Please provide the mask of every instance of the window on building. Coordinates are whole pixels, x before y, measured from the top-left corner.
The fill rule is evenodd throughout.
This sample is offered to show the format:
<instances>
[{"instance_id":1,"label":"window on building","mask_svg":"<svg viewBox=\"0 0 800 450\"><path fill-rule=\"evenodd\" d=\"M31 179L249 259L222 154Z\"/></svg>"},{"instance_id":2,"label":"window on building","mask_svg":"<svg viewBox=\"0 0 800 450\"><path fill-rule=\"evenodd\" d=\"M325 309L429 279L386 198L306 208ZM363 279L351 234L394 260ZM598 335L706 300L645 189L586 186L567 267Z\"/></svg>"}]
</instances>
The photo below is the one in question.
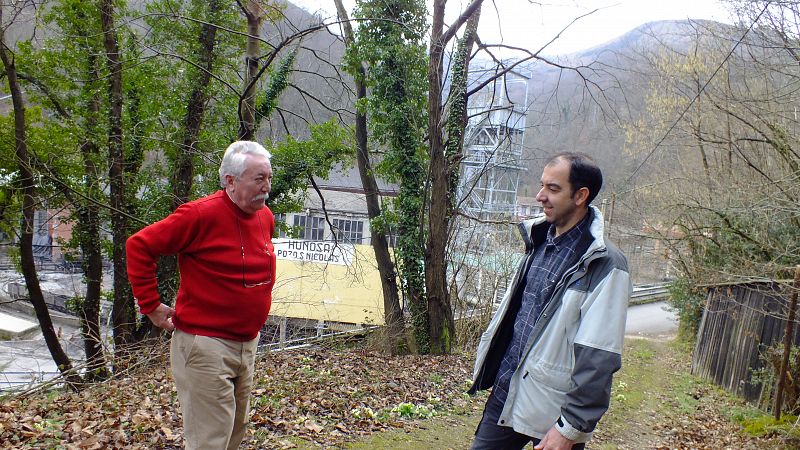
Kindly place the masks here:
<instances>
[{"instance_id":1,"label":"window on building","mask_svg":"<svg viewBox=\"0 0 800 450\"><path fill-rule=\"evenodd\" d=\"M39 209L41 210L36 210L34 218L34 231L41 229L47 229L49 219L47 210Z\"/></svg>"},{"instance_id":2,"label":"window on building","mask_svg":"<svg viewBox=\"0 0 800 450\"><path fill-rule=\"evenodd\" d=\"M295 215L293 218L293 226L301 228L299 238L309 240L322 240L324 233L324 218L311 216Z\"/></svg>"},{"instance_id":3,"label":"window on building","mask_svg":"<svg viewBox=\"0 0 800 450\"><path fill-rule=\"evenodd\" d=\"M363 221L359 220L337 219L332 219L333 230L336 236L337 240L343 240L354 244L358 244L362 243L363 237Z\"/></svg>"},{"instance_id":4,"label":"window on building","mask_svg":"<svg viewBox=\"0 0 800 450\"><path fill-rule=\"evenodd\" d=\"M288 227L286 219L286 213L281 213L274 216L277 237L282 238L286 238L287 234L286 232Z\"/></svg>"}]
</instances>

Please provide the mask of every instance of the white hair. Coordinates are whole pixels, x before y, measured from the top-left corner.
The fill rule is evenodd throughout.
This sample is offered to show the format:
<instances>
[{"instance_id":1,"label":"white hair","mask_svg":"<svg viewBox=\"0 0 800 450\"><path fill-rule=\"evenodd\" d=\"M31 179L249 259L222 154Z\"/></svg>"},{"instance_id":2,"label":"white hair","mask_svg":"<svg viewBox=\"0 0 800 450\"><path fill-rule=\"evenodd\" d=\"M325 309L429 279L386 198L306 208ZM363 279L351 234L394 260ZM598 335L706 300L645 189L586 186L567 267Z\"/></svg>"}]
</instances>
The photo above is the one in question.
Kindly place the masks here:
<instances>
[{"instance_id":1,"label":"white hair","mask_svg":"<svg viewBox=\"0 0 800 450\"><path fill-rule=\"evenodd\" d=\"M230 175L236 178L240 177L246 168L247 155L263 156L269 161L272 155L259 143L252 141L235 141L228 146L225 152L219 169L220 183L221 187L226 187L226 176Z\"/></svg>"}]
</instances>

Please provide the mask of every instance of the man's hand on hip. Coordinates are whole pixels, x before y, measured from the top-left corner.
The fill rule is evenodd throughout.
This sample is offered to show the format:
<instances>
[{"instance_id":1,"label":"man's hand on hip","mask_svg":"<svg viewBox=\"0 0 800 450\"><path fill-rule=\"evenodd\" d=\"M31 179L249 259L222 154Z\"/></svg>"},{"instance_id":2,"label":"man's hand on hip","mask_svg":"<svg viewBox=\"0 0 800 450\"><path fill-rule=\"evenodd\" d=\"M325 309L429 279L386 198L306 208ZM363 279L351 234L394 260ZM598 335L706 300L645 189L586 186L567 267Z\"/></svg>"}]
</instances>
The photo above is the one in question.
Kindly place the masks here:
<instances>
[{"instance_id":1,"label":"man's hand on hip","mask_svg":"<svg viewBox=\"0 0 800 450\"><path fill-rule=\"evenodd\" d=\"M168 331L173 331L175 328L172 319L175 313L174 309L162 303L160 303L157 308L148 314L147 316L155 326Z\"/></svg>"},{"instance_id":2,"label":"man's hand on hip","mask_svg":"<svg viewBox=\"0 0 800 450\"><path fill-rule=\"evenodd\" d=\"M575 442L564 437L558 430L552 427L540 442L534 448L534 450L570 450L575 443Z\"/></svg>"}]
</instances>

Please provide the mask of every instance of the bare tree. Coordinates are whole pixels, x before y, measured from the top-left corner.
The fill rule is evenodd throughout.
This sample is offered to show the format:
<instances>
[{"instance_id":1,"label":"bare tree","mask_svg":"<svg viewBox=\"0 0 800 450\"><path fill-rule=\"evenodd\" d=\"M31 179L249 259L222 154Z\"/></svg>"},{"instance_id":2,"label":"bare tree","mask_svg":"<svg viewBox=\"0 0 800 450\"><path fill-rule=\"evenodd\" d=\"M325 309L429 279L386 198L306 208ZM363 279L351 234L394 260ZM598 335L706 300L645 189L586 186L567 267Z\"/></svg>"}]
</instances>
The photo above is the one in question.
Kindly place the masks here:
<instances>
[{"instance_id":1,"label":"bare tree","mask_svg":"<svg viewBox=\"0 0 800 450\"><path fill-rule=\"evenodd\" d=\"M403 348L407 348L409 344L405 340L405 322L400 304L400 300L395 267L390 255L387 237L387 229L375 229L372 234L371 244L376 258L383 293L384 319L387 328L388 348L393 352L398 352ZM355 122L356 146L357 163L362 184L364 188L369 220L377 219L381 215L380 200L380 195L373 168L371 164L368 146L368 134L367 113L357 108ZM340 0L334 0L339 18L342 23L346 45L352 45L354 36L347 12ZM364 81L366 70L362 62L358 62L356 68L355 81L357 101L363 101L367 95L367 91Z\"/></svg>"},{"instance_id":2,"label":"bare tree","mask_svg":"<svg viewBox=\"0 0 800 450\"><path fill-rule=\"evenodd\" d=\"M14 56L5 39L5 26L0 31L0 58L4 66L12 99L14 114L15 153L18 165L22 199L22 219L19 243L21 263L29 297L34 309L48 348L58 368L72 387L80 386L81 380L78 374L73 371L72 363L59 343L39 282L34 260L32 244L34 228L34 214L37 202L36 188L32 160L28 152L26 133L25 106L23 96L18 81ZM0 25L2 25L4 8L0 5Z\"/></svg>"}]
</instances>

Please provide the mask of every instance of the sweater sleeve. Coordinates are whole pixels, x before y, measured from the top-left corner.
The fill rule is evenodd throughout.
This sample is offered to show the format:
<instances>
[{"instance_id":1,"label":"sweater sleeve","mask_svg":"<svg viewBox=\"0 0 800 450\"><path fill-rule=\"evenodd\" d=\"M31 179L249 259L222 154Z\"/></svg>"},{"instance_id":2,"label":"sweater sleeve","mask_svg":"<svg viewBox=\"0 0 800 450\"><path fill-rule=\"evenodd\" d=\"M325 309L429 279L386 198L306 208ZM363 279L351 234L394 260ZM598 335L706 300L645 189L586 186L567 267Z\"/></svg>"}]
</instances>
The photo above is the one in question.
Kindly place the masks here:
<instances>
[{"instance_id":1,"label":"sweater sleeve","mask_svg":"<svg viewBox=\"0 0 800 450\"><path fill-rule=\"evenodd\" d=\"M135 297L143 314L149 314L161 303L156 274L158 260L162 256L180 253L190 246L193 238L196 234L195 226L198 222L196 211L188 204L184 204L164 219L148 226L131 236L126 243L128 279Z\"/></svg>"}]
</instances>

